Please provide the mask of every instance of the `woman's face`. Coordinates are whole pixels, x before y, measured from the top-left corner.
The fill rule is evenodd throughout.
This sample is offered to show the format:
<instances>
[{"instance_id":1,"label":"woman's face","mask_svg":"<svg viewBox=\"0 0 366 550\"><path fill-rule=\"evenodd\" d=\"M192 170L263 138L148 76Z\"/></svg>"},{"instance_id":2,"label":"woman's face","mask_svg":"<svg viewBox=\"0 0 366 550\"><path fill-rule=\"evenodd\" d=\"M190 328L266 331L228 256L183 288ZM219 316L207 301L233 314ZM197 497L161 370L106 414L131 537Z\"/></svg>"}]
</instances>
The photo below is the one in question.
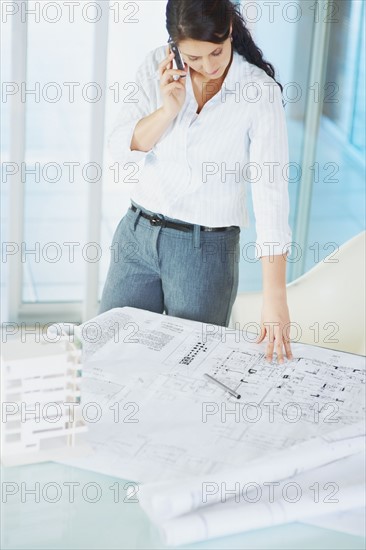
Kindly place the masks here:
<instances>
[{"instance_id":1,"label":"woman's face","mask_svg":"<svg viewBox=\"0 0 366 550\"><path fill-rule=\"evenodd\" d=\"M180 42L178 47L182 55L183 60L191 68L202 75L206 80L219 79L224 73L231 60L232 48L232 43L229 36L226 41L221 44L217 44L213 43L188 39Z\"/></svg>"}]
</instances>

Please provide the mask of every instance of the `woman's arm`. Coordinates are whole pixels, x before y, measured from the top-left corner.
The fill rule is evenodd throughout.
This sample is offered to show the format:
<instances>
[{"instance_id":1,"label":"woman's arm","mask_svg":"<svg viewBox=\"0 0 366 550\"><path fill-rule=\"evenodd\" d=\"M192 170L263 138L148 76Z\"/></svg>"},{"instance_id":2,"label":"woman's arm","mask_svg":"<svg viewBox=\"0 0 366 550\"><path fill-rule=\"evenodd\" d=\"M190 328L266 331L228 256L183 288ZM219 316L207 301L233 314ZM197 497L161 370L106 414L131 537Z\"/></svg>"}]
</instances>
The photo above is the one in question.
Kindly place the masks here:
<instances>
[{"instance_id":1,"label":"woman's arm","mask_svg":"<svg viewBox=\"0 0 366 550\"><path fill-rule=\"evenodd\" d=\"M256 343L260 343L268 332L269 340L266 351L266 360L272 361L274 348L275 349L279 363L283 363L283 345L285 350L285 354L288 359L293 358L290 345L290 321L289 312L287 304L286 283L286 264L287 266L286 254L261 256L263 283L263 304L261 322L261 333Z\"/></svg>"},{"instance_id":2,"label":"woman's arm","mask_svg":"<svg viewBox=\"0 0 366 550\"><path fill-rule=\"evenodd\" d=\"M163 101L163 105L154 112L138 121L135 128L131 141L131 150L137 150L145 152L150 151L161 137L180 111L185 101L186 93L186 78L188 67L184 70L172 69L172 61L174 54L170 52L169 46L166 46L166 52L167 56L159 65L158 69L160 78L160 91ZM179 81L174 80L175 75L181 75Z\"/></svg>"},{"instance_id":3,"label":"woman's arm","mask_svg":"<svg viewBox=\"0 0 366 550\"><path fill-rule=\"evenodd\" d=\"M286 257L285 253L280 255L262 256L261 258L263 281L263 296L264 300L275 299L286 299Z\"/></svg>"},{"instance_id":4,"label":"woman's arm","mask_svg":"<svg viewBox=\"0 0 366 550\"><path fill-rule=\"evenodd\" d=\"M131 151L136 150L147 152L151 150L164 133L174 119L176 117L172 117L166 114L163 108L163 106L147 116L142 118L136 125L131 141L131 146L130 144Z\"/></svg>"},{"instance_id":5,"label":"woman's arm","mask_svg":"<svg viewBox=\"0 0 366 550\"><path fill-rule=\"evenodd\" d=\"M251 124L249 130L250 144L249 159L256 168L252 185L252 194L256 225L256 257L261 258L263 281L263 303L261 319L261 328L258 343L268 334L269 339L266 351L266 359L272 361L274 350L277 355L278 362L284 362L283 345L288 359L292 358L289 335L290 323L286 292L286 254L291 252L292 231L288 223L289 211L288 177L289 161L289 152L286 119L282 101L282 96L279 86L269 79L264 80L257 74L259 87L258 100L253 103ZM270 255L266 253L268 245L272 245Z\"/></svg>"},{"instance_id":6,"label":"woman's arm","mask_svg":"<svg viewBox=\"0 0 366 550\"><path fill-rule=\"evenodd\" d=\"M186 75L186 71L180 71L172 69L166 70L169 61L167 56L159 65L160 79L160 87L164 100L162 107L157 108L158 100L156 93L155 57L156 51L152 49L138 68L135 78L135 83L137 90L137 99L123 102L120 110L108 139L108 145L112 158L121 163L134 162L138 164L143 161L177 115L184 101L185 93L185 78L182 82L173 80L174 74Z\"/></svg>"}]
</instances>

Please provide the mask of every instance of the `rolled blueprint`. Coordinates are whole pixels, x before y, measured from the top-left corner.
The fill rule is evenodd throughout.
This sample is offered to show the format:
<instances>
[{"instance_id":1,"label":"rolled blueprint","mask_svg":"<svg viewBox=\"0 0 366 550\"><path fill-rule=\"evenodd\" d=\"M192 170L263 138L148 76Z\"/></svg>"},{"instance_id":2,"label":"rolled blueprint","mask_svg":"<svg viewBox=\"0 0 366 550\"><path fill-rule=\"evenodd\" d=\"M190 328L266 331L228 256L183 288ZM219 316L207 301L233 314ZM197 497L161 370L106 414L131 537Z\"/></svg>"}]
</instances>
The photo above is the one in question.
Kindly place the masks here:
<instances>
[{"instance_id":1,"label":"rolled blueprint","mask_svg":"<svg viewBox=\"0 0 366 550\"><path fill-rule=\"evenodd\" d=\"M329 514L332 505L328 502L321 501L314 503L313 496L309 495L296 502L288 502L283 499L272 502L241 503L231 502L222 503L207 507L197 512L167 521L160 526L160 534L166 545L176 546L239 533L255 529L278 525L305 519L317 515ZM364 506L365 492L363 485L353 485L343 489L339 502L333 504L333 510L339 512L345 511L357 507Z\"/></svg>"},{"instance_id":2,"label":"rolled blueprint","mask_svg":"<svg viewBox=\"0 0 366 550\"><path fill-rule=\"evenodd\" d=\"M223 483L234 488L239 483L247 483L254 482L258 483L278 481L362 451L365 445L365 426L362 422L340 428L325 436L317 437L258 459L251 461L239 468L231 468L210 475L193 477L176 481L157 482L140 485L139 492L139 501L142 508L153 521L160 522L218 503L221 499L220 491L212 492L208 495L207 489L208 483L215 487ZM236 497L233 490L232 498Z\"/></svg>"}]
</instances>

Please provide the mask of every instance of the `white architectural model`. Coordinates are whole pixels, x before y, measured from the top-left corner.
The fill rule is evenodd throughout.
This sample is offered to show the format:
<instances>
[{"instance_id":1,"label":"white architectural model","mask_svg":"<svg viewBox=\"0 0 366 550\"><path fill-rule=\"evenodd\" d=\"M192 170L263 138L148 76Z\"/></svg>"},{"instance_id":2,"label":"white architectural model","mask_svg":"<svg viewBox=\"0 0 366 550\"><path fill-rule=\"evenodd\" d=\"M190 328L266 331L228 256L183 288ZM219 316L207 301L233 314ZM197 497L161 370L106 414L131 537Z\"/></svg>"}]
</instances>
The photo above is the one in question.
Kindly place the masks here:
<instances>
[{"instance_id":1,"label":"white architectural model","mask_svg":"<svg viewBox=\"0 0 366 550\"><path fill-rule=\"evenodd\" d=\"M64 457L78 456L87 454L91 451L89 445L84 442L80 434L87 431L87 426L82 416L80 403L81 399L81 376L82 372L80 344L74 343L68 340L68 335L63 332L65 347L65 353L11 360L1 359L1 385L2 419L1 442L2 454L1 461L4 466L9 466L54 460Z\"/></svg>"}]
</instances>

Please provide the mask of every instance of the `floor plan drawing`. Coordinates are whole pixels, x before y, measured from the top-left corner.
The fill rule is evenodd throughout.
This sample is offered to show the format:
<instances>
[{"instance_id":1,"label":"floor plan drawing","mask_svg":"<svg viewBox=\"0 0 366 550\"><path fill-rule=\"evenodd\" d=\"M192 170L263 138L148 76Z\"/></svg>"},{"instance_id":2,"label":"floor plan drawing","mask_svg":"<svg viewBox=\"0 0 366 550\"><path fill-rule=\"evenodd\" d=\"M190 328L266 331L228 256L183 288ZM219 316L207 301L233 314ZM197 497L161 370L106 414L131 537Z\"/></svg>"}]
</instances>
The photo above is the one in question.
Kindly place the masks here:
<instances>
[{"instance_id":1,"label":"floor plan drawing","mask_svg":"<svg viewBox=\"0 0 366 550\"><path fill-rule=\"evenodd\" d=\"M88 347L88 358L83 368L82 402L99 402L101 419L89 425L88 440L95 451L95 455L79 460L85 468L103 468L103 472L139 481L216 472L226 466L237 466L272 452L284 450L310 439L325 436L344 426L352 426L363 421L365 409L365 360L360 356L292 342L293 360L281 364L265 362L265 343L258 345L232 335L224 338L220 327L205 327L199 323L131 308L116 308L103 317L102 329L112 332L107 323L119 321L119 332L108 339L102 336L103 346ZM207 373L242 396L237 399L205 378ZM133 333L126 331L126 326L133 328ZM118 408L118 422L115 416Z\"/></svg>"}]
</instances>

